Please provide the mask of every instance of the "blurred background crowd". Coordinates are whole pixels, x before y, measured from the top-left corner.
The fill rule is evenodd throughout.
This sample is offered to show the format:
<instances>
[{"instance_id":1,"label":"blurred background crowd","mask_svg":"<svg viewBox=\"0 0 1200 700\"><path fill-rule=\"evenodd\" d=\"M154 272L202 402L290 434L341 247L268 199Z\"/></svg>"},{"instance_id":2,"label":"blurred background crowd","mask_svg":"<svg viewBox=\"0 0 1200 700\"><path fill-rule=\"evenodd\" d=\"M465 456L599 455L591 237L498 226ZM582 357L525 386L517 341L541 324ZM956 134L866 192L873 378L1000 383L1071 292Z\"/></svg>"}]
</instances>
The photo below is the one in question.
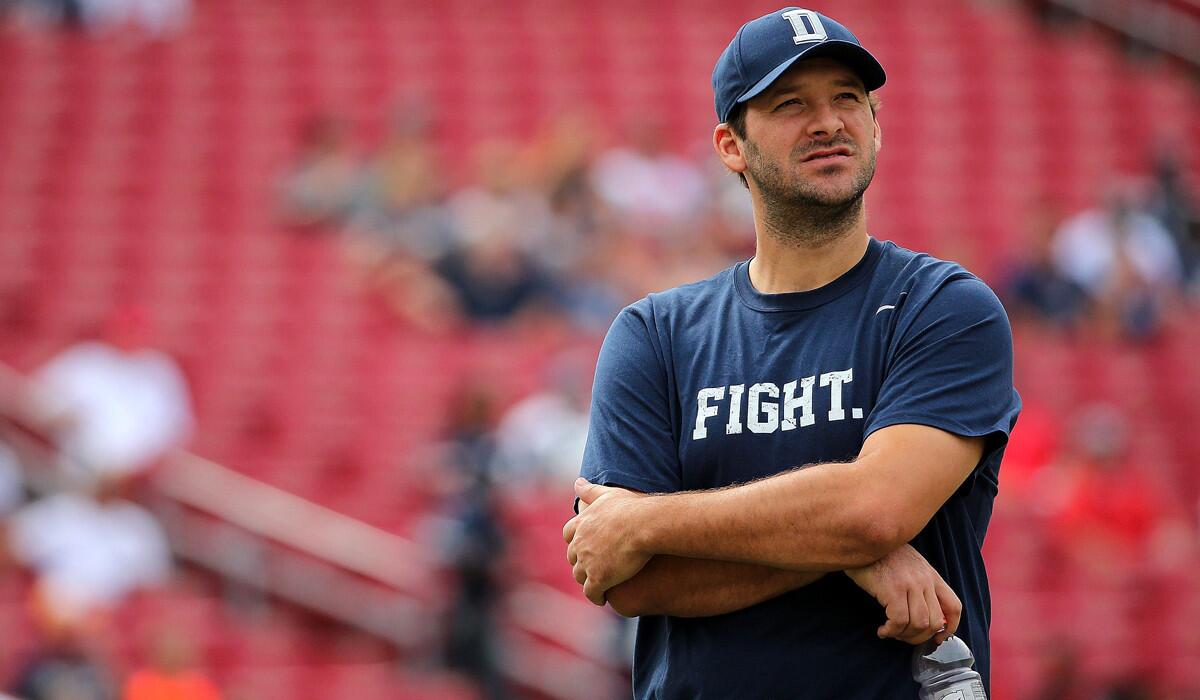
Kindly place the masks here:
<instances>
[{"instance_id":1,"label":"blurred background crowd","mask_svg":"<svg viewBox=\"0 0 1200 700\"><path fill-rule=\"evenodd\" d=\"M711 65L740 23L775 8L758 2L586 3L224 0L0 0L0 583L0 690L24 699L625 698L633 624L585 602L570 576L560 536L586 435L591 376L600 339L619 309L649 292L707 277L754 252L748 194L711 154ZM1018 387L1026 404L1001 471L1001 492L985 549L993 593L993 697L999 700L1200 699L1200 302L1200 5L1190 0L1113 3L855 0L820 9L852 26L890 72L880 116L885 142L867 206L872 235L963 263L1001 294L1015 326Z\"/></svg>"}]
</instances>

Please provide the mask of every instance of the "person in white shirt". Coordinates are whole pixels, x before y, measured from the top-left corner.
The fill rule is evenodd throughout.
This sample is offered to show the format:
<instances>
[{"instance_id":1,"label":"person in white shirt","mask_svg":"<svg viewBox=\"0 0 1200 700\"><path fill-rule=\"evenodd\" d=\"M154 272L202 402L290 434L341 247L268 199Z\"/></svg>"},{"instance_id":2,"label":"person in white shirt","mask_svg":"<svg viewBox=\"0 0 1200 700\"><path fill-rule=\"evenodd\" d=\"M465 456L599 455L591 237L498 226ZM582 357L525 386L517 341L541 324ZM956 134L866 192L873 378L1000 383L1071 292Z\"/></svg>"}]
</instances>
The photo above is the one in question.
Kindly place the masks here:
<instances>
[{"instance_id":1,"label":"person in white shirt","mask_svg":"<svg viewBox=\"0 0 1200 700\"><path fill-rule=\"evenodd\" d=\"M34 574L38 610L42 623L53 628L86 625L109 610L134 591L163 582L171 571L171 551L165 532L155 518L144 508L122 497L123 478L109 478L95 484L94 491L66 491L47 496L20 509L10 517L6 527L8 552L12 559Z\"/></svg>"},{"instance_id":2,"label":"person in white shirt","mask_svg":"<svg viewBox=\"0 0 1200 700\"><path fill-rule=\"evenodd\" d=\"M75 473L86 472L85 481L101 475L129 475L145 470L173 448L182 446L191 434L194 422L186 379L170 355L146 346L146 323L139 310L129 309L119 312L109 321L103 341L84 342L70 347L41 367L33 376L33 401L41 424L45 426L62 454L64 466Z\"/></svg>"},{"instance_id":3,"label":"person in white shirt","mask_svg":"<svg viewBox=\"0 0 1200 700\"><path fill-rule=\"evenodd\" d=\"M1130 183L1117 183L1111 187L1104 206L1084 211L1068 219L1058 227L1051 241L1054 266L1068 279L1083 289L1100 314L1100 320L1117 322L1128 335L1141 336L1152 331L1165 304L1180 291L1183 279L1183 266L1179 252L1169 233L1157 220L1138 209L1136 196Z\"/></svg>"}]
</instances>

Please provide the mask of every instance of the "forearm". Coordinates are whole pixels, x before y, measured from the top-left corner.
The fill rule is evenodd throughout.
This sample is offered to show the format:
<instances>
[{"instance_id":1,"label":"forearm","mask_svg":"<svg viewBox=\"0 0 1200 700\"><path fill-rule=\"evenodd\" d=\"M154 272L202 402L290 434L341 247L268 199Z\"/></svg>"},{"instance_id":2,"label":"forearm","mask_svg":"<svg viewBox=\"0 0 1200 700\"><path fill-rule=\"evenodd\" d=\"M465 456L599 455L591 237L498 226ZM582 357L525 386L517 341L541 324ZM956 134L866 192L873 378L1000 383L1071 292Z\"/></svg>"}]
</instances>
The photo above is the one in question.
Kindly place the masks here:
<instances>
[{"instance_id":1,"label":"forearm","mask_svg":"<svg viewBox=\"0 0 1200 700\"><path fill-rule=\"evenodd\" d=\"M981 437L965 437L920 424L897 424L874 431L864 442L858 458L849 463L828 463L795 470L743 485L716 490L657 495L638 495L578 479L575 492L589 507L563 526L573 573L590 601L602 606L607 591L632 578L656 555L737 562L798 571L826 572L860 568L879 560L917 536L981 461L985 440Z\"/></svg>"},{"instance_id":2,"label":"forearm","mask_svg":"<svg viewBox=\"0 0 1200 700\"><path fill-rule=\"evenodd\" d=\"M736 562L805 571L834 571L863 566L879 559L905 541L899 540L889 513L895 510L881 498L859 463L821 465L793 471L734 488L647 497L638 503L637 546L644 553Z\"/></svg>"},{"instance_id":3,"label":"forearm","mask_svg":"<svg viewBox=\"0 0 1200 700\"><path fill-rule=\"evenodd\" d=\"M648 615L667 615L679 617L703 617L725 614L752 606L814 582L822 577L824 573L787 570L751 564L661 555L655 557L633 578L607 591L607 601L619 614L629 617Z\"/></svg>"}]
</instances>

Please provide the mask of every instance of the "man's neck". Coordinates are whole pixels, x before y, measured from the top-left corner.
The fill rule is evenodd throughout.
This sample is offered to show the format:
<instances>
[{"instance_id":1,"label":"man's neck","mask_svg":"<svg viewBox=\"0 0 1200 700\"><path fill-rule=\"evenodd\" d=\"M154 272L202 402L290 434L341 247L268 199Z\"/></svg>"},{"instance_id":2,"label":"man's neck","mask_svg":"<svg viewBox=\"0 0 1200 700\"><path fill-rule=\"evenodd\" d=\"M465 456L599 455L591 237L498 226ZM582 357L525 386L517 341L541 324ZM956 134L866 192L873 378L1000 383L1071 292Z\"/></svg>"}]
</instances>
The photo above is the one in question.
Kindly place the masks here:
<instances>
[{"instance_id":1,"label":"man's neck","mask_svg":"<svg viewBox=\"0 0 1200 700\"><path fill-rule=\"evenodd\" d=\"M765 294L810 291L830 283L855 266L865 254L869 240L864 217L842 235L811 247L784 242L769 234L764 235L760 226L756 247L756 253L749 267L750 280L755 290Z\"/></svg>"}]
</instances>

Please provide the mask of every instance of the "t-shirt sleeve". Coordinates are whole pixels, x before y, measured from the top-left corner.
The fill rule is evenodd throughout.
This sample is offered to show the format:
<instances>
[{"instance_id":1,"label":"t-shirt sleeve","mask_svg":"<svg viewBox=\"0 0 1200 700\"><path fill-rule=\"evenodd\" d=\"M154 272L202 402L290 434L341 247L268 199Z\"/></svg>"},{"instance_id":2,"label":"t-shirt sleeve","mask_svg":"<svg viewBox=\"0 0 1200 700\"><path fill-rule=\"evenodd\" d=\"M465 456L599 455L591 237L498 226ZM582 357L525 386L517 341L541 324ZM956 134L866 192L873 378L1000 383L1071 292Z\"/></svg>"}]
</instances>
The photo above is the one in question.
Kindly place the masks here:
<instances>
[{"instance_id":1,"label":"t-shirt sleeve","mask_svg":"<svg viewBox=\"0 0 1200 700\"><path fill-rule=\"evenodd\" d=\"M1006 444L1021 404L1013 385L1013 348L1011 328L1003 308L991 289L974 277L958 277L942 284L925 303L899 319L876 404L868 417L864 437L886 426L907 423L927 425L966 437L987 436L983 463Z\"/></svg>"},{"instance_id":2,"label":"t-shirt sleeve","mask_svg":"<svg viewBox=\"0 0 1200 700\"><path fill-rule=\"evenodd\" d=\"M671 426L669 393L665 368L656 344L650 311L642 303L623 310L613 323L603 343L597 363L589 419L589 431L580 475L594 483L619 486L646 492L672 492L680 489L680 469L675 435Z\"/></svg>"}]
</instances>

